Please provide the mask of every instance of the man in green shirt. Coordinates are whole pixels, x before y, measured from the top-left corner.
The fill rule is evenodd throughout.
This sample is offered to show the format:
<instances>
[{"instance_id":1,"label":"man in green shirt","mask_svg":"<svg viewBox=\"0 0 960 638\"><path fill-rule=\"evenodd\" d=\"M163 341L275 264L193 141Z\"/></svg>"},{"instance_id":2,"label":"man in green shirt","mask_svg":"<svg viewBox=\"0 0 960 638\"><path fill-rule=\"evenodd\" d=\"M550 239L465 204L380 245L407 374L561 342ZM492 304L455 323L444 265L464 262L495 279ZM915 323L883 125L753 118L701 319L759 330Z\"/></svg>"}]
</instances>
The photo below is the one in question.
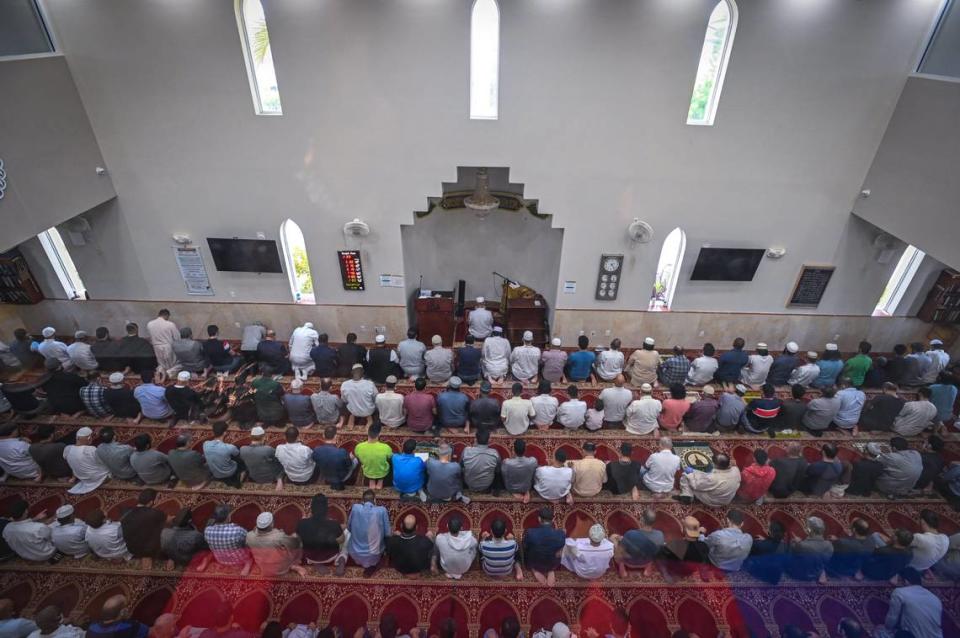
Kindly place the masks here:
<instances>
[{"instance_id":1,"label":"man in green shirt","mask_svg":"<svg viewBox=\"0 0 960 638\"><path fill-rule=\"evenodd\" d=\"M368 429L368 440L357 444L354 450L354 455L360 462L364 475L369 481L369 489L383 489L383 480L390 471L390 459L393 454L392 448L387 444L378 440L382 427L378 424L371 424Z\"/></svg>"},{"instance_id":2,"label":"man in green shirt","mask_svg":"<svg viewBox=\"0 0 960 638\"><path fill-rule=\"evenodd\" d=\"M840 376L849 378L855 387L862 387L866 374L873 364L872 359L869 355L872 345L866 341L860 341L858 354L850 358L846 363Z\"/></svg>"},{"instance_id":3,"label":"man in green shirt","mask_svg":"<svg viewBox=\"0 0 960 638\"><path fill-rule=\"evenodd\" d=\"M251 384L254 394L254 403L256 407L258 420L266 427L275 426L284 426L287 420L287 416L282 402L283 388L272 376L263 375L255 379Z\"/></svg>"}]
</instances>

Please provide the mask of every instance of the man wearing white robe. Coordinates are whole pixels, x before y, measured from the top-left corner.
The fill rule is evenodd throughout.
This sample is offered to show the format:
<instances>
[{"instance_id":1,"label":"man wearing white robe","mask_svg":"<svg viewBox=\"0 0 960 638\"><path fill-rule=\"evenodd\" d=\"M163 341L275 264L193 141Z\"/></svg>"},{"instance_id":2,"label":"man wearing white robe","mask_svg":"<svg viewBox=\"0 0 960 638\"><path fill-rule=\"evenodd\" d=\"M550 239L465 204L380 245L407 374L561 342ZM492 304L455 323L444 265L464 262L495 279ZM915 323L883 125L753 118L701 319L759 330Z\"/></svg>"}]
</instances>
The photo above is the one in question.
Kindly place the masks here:
<instances>
[{"instance_id":1,"label":"man wearing white robe","mask_svg":"<svg viewBox=\"0 0 960 638\"><path fill-rule=\"evenodd\" d=\"M109 560L119 560L130 561L132 557L124 541L120 522L106 521L102 511L97 511L87 517L87 527L85 539L92 553L101 558Z\"/></svg>"},{"instance_id":2,"label":"man wearing white robe","mask_svg":"<svg viewBox=\"0 0 960 638\"><path fill-rule=\"evenodd\" d=\"M43 356L45 360L54 359L59 360L62 366L65 371L72 371L75 367L70 357L67 345L56 339L56 330L52 327L45 327L42 331L43 341L37 346L37 352Z\"/></svg>"},{"instance_id":3,"label":"man wearing white robe","mask_svg":"<svg viewBox=\"0 0 960 638\"><path fill-rule=\"evenodd\" d=\"M493 335L484 341L482 351L482 370L485 377L491 381L500 381L504 379L508 371L511 348L509 341L502 336L502 327L496 326L493 330Z\"/></svg>"},{"instance_id":4,"label":"man wearing white robe","mask_svg":"<svg viewBox=\"0 0 960 638\"><path fill-rule=\"evenodd\" d=\"M302 326L294 329L289 342L289 358L295 377L304 380L315 370L315 364L310 355L311 349L319 344L319 335L311 322L307 322Z\"/></svg>"},{"instance_id":5,"label":"man wearing white robe","mask_svg":"<svg viewBox=\"0 0 960 638\"><path fill-rule=\"evenodd\" d=\"M180 332L175 323L169 320L170 312L166 309L161 309L156 318L147 323L146 328L150 342L153 347L158 364L158 370L164 380L166 376L176 374L180 368L178 361L173 349L173 344L180 339Z\"/></svg>"},{"instance_id":6,"label":"man wearing white robe","mask_svg":"<svg viewBox=\"0 0 960 638\"><path fill-rule=\"evenodd\" d=\"M77 431L76 444L66 446L63 454L75 477L76 483L68 492L72 494L86 494L96 489L110 477L110 472L96 454L96 447L91 444L93 432L89 427L82 427Z\"/></svg>"}]
</instances>

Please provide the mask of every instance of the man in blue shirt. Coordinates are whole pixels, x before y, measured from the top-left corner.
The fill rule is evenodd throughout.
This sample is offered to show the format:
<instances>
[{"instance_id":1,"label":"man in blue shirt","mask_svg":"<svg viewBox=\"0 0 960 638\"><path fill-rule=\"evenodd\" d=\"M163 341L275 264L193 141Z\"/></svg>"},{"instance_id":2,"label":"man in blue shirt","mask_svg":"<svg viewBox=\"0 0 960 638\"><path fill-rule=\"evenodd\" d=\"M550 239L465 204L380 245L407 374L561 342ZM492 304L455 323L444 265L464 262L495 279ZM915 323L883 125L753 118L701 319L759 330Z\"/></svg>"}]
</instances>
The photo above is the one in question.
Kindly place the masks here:
<instances>
[{"instance_id":1,"label":"man in blue shirt","mask_svg":"<svg viewBox=\"0 0 960 638\"><path fill-rule=\"evenodd\" d=\"M553 523L554 513L552 507L546 506L539 509L539 526L525 531L523 537L523 553L526 567L532 571L537 581L551 587L555 585L555 571L560 564L560 554L565 544L565 532L555 528Z\"/></svg>"},{"instance_id":2,"label":"man in blue shirt","mask_svg":"<svg viewBox=\"0 0 960 638\"><path fill-rule=\"evenodd\" d=\"M85 634L90 638L99 638L103 637L118 638L146 638L150 628L135 620L122 618L127 610L127 601L124 595L116 595L107 599L102 608L99 621L91 624Z\"/></svg>"},{"instance_id":3,"label":"man in blue shirt","mask_svg":"<svg viewBox=\"0 0 960 638\"><path fill-rule=\"evenodd\" d=\"M459 377L454 376L449 379L447 390L439 394L437 398L438 420L441 427L452 428L465 428L464 433L469 433L469 423L468 419L469 397L460 391L462 382Z\"/></svg>"},{"instance_id":4,"label":"man in blue shirt","mask_svg":"<svg viewBox=\"0 0 960 638\"><path fill-rule=\"evenodd\" d=\"M314 448L312 455L320 476L332 489L340 491L344 489L344 484L352 475L358 465L358 460L344 449L337 446L336 442L337 430L336 425L327 425L324 430L323 436L324 440L323 444Z\"/></svg>"},{"instance_id":5,"label":"man in blue shirt","mask_svg":"<svg viewBox=\"0 0 960 638\"><path fill-rule=\"evenodd\" d=\"M401 496L401 500L411 500L418 497L425 503L427 499L426 493L422 490L425 480L425 465L422 459L414 454L417 443L415 439L407 439L403 445L403 453L394 455L391 460L393 472L393 484Z\"/></svg>"},{"instance_id":6,"label":"man in blue shirt","mask_svg":"<svg viewBox=\"0 0 960 638\"><path fill-rule=\"evenodd\" d=\"M725 353L719 357L719 365L715 375L717 381L729 383L737 383L740 379L741 369L747 364L749 356L743 350L745 343L743 338L737 337L733 343L733 349Z\"/></svg>"},{"instance_id":7,"label":"man in blue shirt","mask_svg":"<svg viewBox=\"0 0 960 638\"><path fill-rule=\"evenodd\" d=\"M311 349L310 356L315 365L315 374L321 378L328 378L336 376L338 365L338 358L337 351L328 345L329 339L327 333L323 333L318 336L318 344Z\"/></svg>"},{"instance_id":8,"label":"man in blue shirt","mask_svg":"<svg viewBox=\"0 0 960 638\"><path fill-rule=\"evenodd\" d=\"M142 417L155 420L162 420L169 419L174 416L174 412L166 400L165 396L166 388L156 384L155 379L156 372L152 370L144 370L141 374L142 384L134 389L134 396L140 404Z\"/></svg>"},{"instance_id":9,"label":"man in blue shirt","mask_svg":"<svg viewBox=\"0 0 960 638\"><path fill-rule=\"evenodd\" d=\"M475 342L475 336L468 334L465 338L465 346L457 349L456 354L457 363L456 374L462 382L471 385L479 379L481 374L481 367L482 351L478 348L474 346Z\"/></svg>"},{"instance_id":10,"label":"man in blue shirt","mask_svg":"<svg viewBox=\"0 0 960 638\"><path fill-rule=\"evenodd\" d=\"M239 458L239 450L236 446L223 442L223 436L227 429L227 423L222 421L213 422L212 427L214 438L204 442L202 448L207 467L214 478L223 482L230 487L238 488L241 486L242 462Z\"/></svg>"},{"instance_id":11,"label":"man in blue shirt","mask_svg":"<svg viewBox=\"0 0 960 638\"><path fill-rule=\"evenodd\" d=\"M366 490L363 494L363 502L352 506L347 522L347 529L350 533L350 539L348 545L349 556L359 565L365 568L363 574L367 578L377 571L381 556L385 550L386 539L391 536L391 529L388 514L386 508L375 504L375 493L371 490Z\"/></svg>"},{"instance_id":12,"label":"man in blue shirt","mask_svg":"<svg viewBox=\"0 0 960 638\"><path fill-rule=\"evenodd\" d=\"M589 344L588 336L582 335L578 339L578 343L579 351L569 354L566 375L567 379L574 382L587 381L590 379L591 375L596 359L595 353L588 350Z\"/></svg>"}]
</instances>

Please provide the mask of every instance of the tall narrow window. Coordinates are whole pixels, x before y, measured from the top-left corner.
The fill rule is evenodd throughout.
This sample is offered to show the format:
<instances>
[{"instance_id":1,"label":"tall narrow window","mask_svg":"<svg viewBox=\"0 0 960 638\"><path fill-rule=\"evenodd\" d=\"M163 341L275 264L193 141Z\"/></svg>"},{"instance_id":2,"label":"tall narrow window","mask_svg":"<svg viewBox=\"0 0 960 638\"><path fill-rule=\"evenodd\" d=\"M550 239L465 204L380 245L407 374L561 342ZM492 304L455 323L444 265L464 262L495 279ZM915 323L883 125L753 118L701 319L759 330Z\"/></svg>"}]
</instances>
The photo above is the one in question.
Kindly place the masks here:
<instances>
[{"instance_id":1,"label":"tall narrow window","mask_svg":"<svg viewBox=\"0 0 960 638\"><path fill-rule=\"evenodd\" d=\"M734 0L720 0L710 15L688 112L687 125L713 125L725 75L734 39L737 23L737 8Z\"/></svg>"},{"instance_id":2,"label":"tall narrow window","mask_svg":"<svg viewBox=\"0 0 960 638\"><path fill-rule=\"evenodd\" d=\"M657 269L656 277L650 299L648 309L652 311L670 311L678 280L678 272L680 268L685 250L685 233L678 227L669 233L664 241Z\"/></svg>"},{"instance_id":3,"label":"tall narrow window","mask_svg":"<svg viewBox=\"0 0 960 638\"><path fill-rule=\"evenodd\" d=\"M872 314L874 316L893 316L917 272L925 256L924 252L911 245L908 245L898 262Z\"/></svg>"},{"instance_id":4,"label":"tall narrow window","mask_svg":"<svg viewBox=\"0 0 960 638\"><path fill-rule=\"evenodd\" d=\"M281 243L285 258L286 266L292 293L295 303L302 304L315 304L315 296L304 236L299 226L292 219L287 219L281 225L280 229Z\"/></svg>"},{"instance_id":5,"label":"tall narrow window","mask_svg":"<svg viewBox=\"0 0 960 638\"><path fill-rule=\"evenodd\" d=\"M248 76L256 113L262 115L282 115L282 109L268 31L262 4L260 0L236 0L235 8Z\"/></svg>"},{"instance_id":6,"label":"tall narrow window","mask_svg":"<svg viewBox=\"0 0 960 638\"><path fill-rule=\"evenodd\" d=\"M83 299L87 298L86 290L78 271L68 251L58 230L53 226L37 236L49 260L69 299Z\"/></svg>"},{"instance_id":7,"label":"tall narrow window","mask_svg":"<svg viewBox=\"0 0 960 638\"><path fill-rule=\"evenodd\" d=\"M470 119L498 119L500 12L496 0L474 0L471 14L470 89Z\"/></svg>"}]
</instances>

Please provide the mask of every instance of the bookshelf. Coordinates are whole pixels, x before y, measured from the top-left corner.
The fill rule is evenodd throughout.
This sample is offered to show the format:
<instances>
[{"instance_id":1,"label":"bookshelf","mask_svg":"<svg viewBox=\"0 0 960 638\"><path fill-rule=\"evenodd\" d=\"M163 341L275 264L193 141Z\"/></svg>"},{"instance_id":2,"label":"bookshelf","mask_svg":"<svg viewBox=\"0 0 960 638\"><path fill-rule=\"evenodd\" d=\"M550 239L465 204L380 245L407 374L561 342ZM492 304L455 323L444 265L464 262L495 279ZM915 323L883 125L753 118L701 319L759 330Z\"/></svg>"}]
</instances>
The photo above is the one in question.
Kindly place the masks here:
<instances>
[{"instance_id":1,"label":"bookshelf","mask_svg":"<svg viewBox=\"0 0 960 638\"><path fill-rule=\"evenodd\" d=\"M23 256L16 248L0 255L0 303L24 305L39 303L44 297Z\"/></svg>"},{"instance_id":2,"label":"bookshelf","mask_svg":"<svg viewBox=\"0 0 960 638\"><path fill-rule=\"evenodd\" d=\"M960 323L960 273L951 269L944 269L940 274L917 315L921 319L928 322L941 323Z\"/></svg>"}]
</instances>

